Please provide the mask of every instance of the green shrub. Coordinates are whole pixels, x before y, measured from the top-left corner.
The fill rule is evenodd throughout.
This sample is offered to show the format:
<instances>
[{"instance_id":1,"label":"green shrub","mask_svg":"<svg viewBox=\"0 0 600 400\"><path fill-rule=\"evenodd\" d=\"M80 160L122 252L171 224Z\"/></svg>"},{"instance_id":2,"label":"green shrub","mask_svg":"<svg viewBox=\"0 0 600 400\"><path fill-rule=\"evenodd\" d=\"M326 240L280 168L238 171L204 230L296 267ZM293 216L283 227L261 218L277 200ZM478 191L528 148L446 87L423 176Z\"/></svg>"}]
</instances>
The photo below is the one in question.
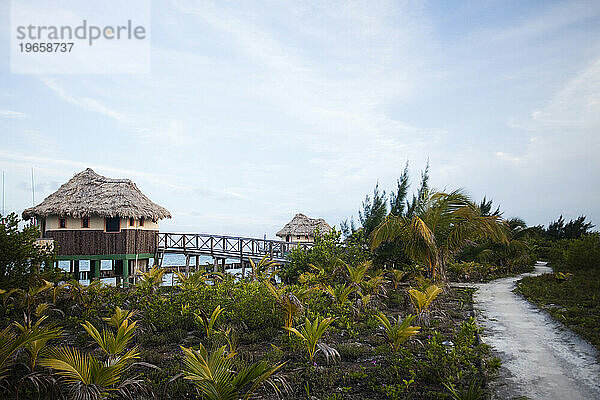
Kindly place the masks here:
<instances>
[{"instance_id":1,"label":"green shrub","mask_svg":"<svg viewBox=\"0 0 600 400\"><path fill-rule=\"evenodd\" d=\"M176 292L169 296L151 296L140 306L144 312L144 322L148 325L152 325L158 331L170 331L177 329L189 331L201 328L198 323L193 317L193 313L199 313L203 311L209 315L218 306L224 309L220 319L220 324L237 326L241 331L258 331L270 337L278 332L283 324L283 319L280 313L276 311L276 305L275 301L266 288L260 282L235 282L230 279L215 285L206 285L196 290Z\"/></svg>"},{"instance_id":2,"label":"green shrub","mask_svg":"<svg viewBox=\"0 0 600 400\"><path fill-rule=\"evenodd\" d=\"M342 360L349 361L355 361L359 359L363 358L371 352L368 346L362 345L358 343L339 343L336 347L340 355Z\"/></svg>"},{"instance_id":3,"label":"green shrub","mask_svg":"<svg viewBox=\"0 0 600 400\"><path fill-rule=\"evenodd\" d=\"M574 270L583 270L600 268L600 233L594 233L582 237L579 239L571 240L566 251L565 258L564 268Z\"/></svg>"}]
</instances>

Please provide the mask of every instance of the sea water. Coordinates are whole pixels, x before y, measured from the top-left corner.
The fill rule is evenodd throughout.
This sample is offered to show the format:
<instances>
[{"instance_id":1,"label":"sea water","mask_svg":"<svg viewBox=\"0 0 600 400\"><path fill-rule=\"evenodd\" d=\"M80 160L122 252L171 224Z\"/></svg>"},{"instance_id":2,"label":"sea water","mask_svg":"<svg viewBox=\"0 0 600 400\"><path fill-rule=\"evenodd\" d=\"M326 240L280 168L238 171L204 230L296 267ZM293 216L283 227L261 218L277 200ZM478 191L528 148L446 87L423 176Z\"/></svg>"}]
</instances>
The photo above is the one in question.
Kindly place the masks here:
<instances>
[{"instance_id":1,"label":"sea water","mask_svg":"<svg viewBox=\"0 0 600 400\"><path fill-rule=\"evenodd\" d=\"M186 257L182 254L164 254L162 266L176 266L185 267L186 263ZM205 256L201 255L199 258L199 266L211 269L214 264L213 258L210 256ZM163 286L172 286L174 274L172 273L166 273L163 277ZM70 261L59 261L58 266L65 271L68 272L70 267ZM116 286L116 278L112 277L113 278L101 278L102 282L108 285ZM101 262L100 269L103 270L111 270L113 266L108 262ZM239 269L227 269L227 273L235 275L241 275L242 269L238 268ZM90 265L85 265L80 267L80 271L90 271ZM226 259L226 263L235 263L239 262L239 259ZM195 257L190 257L190 266L195 266ZM154 266L154 258L149 258L149 265ZM84 285L89 285L89 280L79 280Z\"/></svg>"}]
</instances>

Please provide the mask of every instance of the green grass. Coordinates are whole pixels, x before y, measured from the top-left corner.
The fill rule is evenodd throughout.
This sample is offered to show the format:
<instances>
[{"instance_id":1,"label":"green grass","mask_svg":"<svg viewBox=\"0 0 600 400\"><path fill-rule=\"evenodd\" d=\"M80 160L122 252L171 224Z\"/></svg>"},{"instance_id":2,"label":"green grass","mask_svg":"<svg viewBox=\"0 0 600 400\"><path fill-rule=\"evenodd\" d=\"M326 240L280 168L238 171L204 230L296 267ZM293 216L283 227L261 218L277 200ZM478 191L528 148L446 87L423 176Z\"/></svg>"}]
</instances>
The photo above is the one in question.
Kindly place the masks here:
<instances>
[{"instance_id":1,"label":"green grass","mask_svg":"<svg viewBox=\"0 0 600 400\"><path fill-rule=\"evenodd\" d=\"M573 271L573 276L566 280L559 280L552 274L547 274L535 277L526 277L518 282L516 292L522 294L529 300L548 311L552 317L561 322L593 344L600 351L600 269L596 268L592 270Z\"/></svg>"}]
</instances>

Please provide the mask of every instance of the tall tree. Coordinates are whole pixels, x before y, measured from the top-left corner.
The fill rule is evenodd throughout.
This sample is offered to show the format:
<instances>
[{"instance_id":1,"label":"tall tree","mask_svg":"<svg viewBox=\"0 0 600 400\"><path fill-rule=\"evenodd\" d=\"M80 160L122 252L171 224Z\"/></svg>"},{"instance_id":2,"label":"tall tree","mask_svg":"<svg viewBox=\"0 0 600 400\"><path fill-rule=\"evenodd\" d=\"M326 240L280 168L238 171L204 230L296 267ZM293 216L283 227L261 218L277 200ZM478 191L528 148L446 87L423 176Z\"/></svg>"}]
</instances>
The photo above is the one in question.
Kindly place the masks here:
<instances>
[{"instance_id":1,"label":"tall tree","mask_svg":"<svg viewBox=\"0 0 600 400\"><path fill-rule=\"evenodd\" d=\"M588 233L595 226L589 222L587 224L585 221L586 217L582 215L576 219L572 220L565 224L563 232L564 238L569 239L576 239Z\"/></svg>"},{"instance_id":2,"label":"tall tree","mask_svg":"<svg viewBox=\"0 0 600 400\"><path fill-rule=\"evenodd\" d=\"M500 210L499 206L497 206L495 211L492 212L493 206L493 201L492 199L488 200L487 199L485 195L484 197L480 203L479 206L482 215L486 216L497 215L495 216L500 216L503 214Z\"/></svg>"},{"instance_id":3,"label":"tall tree","mask_svg":"<svg viewBox=\"0 0 600 400\"><path fill-rule=\"evenodd\" d=\"M373 232L371 244L372 248L378 247L381 243L401 239L407 254L414 260L425 264L430 277L435 278L439 276L445 279L445 264L471 240L488 237L496 241L506 241L506 228L500 216L483 216L478 206L471 201L465 194L458 190L450 193L432 192L426 189L420 196L421 200L414 206L414 211L411 215L403 216L390 215Z\"/></svg>"},{"instance_id":4,"label":"tall tree","mask_svg":"<svg viewBox=\"0 0 600 400\"><path fill-rule=\"evenodd\" d=\"M555 239L561 239L563 235L564 227L564 220L562 215L561 215L558 220L551 222L548 227L546 231L547 234L550 238Z\"/></svg>"},{"instance_id":5,"label":"tall tree","mask_svg":"<svg viewBox=\"0 0 600 400\"><path fill-rule=\"evenodd\" d=\"M423 203L429 191L429 170L430 166L428 160L425 169L421 172L421 176L420 185L417 193L413 195L412 201L406 203L406 210L405 215L410 217L415 213L419 205Z\"/></svg>"},{"instance_id":6,"label":"tall tree","mask_svg":"<svg viewBox=\"0 0 600 400\"><path fill-rule=\"evenodd\" d=\"M390 196L390 214L395 215L403 215L407 207L407 200L408 190L410 186L409 180L408 169L409 164L407 160L401 176L397 181L397 188L396 192L391 191Z\"/></svg>"},{"instance_id":7,"label":"tall tree","mask_svg":"<svg viewBox=\"0 0 600 400\"><path fill-rule=\"evenodd\" d=\"M41 269L46 270L54 270L53 264L55 256L54 251L41 247L36 244L36 240L40 234L36 226L27 226L20 230L19 227L19 219L16 214L12 213L6 216L0 216L0 287L24 287L30 282L30 278L34 277L40 273Z\"/></svg>"},{"instance_id":8,"label":"tall tree","mask_svg":"<svg viewBox=\"0 0 600 400\"><path fill-rule=\"evenodd\" d=\"M562 215L555 221L551 222L545 232L548 237L555 240L562 239L576 239L590 232L594 225L590 222L586 222L586 216L583 215L566 223Z\"/></svg>"},{"instance_id":9,"label":"tall tree","mask_svg":"<svg viewBox=\"0 0 600 400\"><path fill-rule=\"evenodd\" d=\"M387 214L386 194L385 191L380 192L378 182L374 189L372 199L369 195L365 195L365 199L362 204L362 210L359 210L359 219L365 235L367 238L371 233L385 218Z\"/></svg>"}]
</instances>

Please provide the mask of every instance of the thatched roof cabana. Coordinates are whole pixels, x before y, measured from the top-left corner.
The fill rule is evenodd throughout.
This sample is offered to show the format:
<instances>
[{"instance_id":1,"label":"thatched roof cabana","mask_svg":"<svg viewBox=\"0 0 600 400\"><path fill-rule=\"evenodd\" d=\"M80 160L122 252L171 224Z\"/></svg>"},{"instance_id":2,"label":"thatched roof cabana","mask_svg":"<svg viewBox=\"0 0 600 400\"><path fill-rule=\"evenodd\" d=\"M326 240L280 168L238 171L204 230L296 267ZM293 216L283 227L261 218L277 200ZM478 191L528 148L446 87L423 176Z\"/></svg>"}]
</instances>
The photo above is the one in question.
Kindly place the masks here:
<instances>
[{"instance_id":1,"label":"thatched roof cabana","mask_svg":"<svg viewBox=\"0 0 600 400\"><path fill-rule=\"evenodd\" d=\"M299 213L295 215L295 217L280 230L276 235L283 238L288 235L305 236L314 236L316 229L321 233L327 233L331 231L331 226L323 219L318 219L310 218L303 214Z\"/></svg>"},{"instance_id":2,"label":"thatched roof cabana","mask_svg":"<svg viewBox=\"0 0 600 400\"><path fill-rule=\"evenodd\" d=\"M170 211L156 204L146 197L130 179L114 179L105 177L96 173L89 168L77 174L70 180L49 196L41 203L34 207L26 209L23 213L23 219L29 219L35 216L46 217L50 215L69 216L76 218L81 218L95 216L105 217L136 218L143 218L155 221L165 218L171 218Z\"/></svg>"}]
</instances>

